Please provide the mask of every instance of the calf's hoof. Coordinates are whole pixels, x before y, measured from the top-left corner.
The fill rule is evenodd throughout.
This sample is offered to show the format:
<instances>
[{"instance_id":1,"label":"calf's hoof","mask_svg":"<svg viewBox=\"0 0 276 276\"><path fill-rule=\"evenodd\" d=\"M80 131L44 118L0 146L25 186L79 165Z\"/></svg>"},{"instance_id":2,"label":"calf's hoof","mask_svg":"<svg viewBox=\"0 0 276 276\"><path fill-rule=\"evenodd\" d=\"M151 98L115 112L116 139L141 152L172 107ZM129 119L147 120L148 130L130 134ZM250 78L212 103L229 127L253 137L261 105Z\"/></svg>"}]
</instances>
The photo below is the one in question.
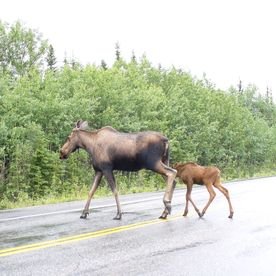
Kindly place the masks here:
<instances>
[{"instance_id":1,"label":"calf's hoof","mask_svg":"<svg viewBox=\"0 0 276 276\"><path fill-rule=\"evenodd\" d=\"M198 214L201 219L204 215L206 213L204 212L200 213L200 211Z\"/></svg>"},{"instance_id":2,"label":"calf's hoof","mask_svg":"<svg viewBox=\"0 0 276 276\"><path fill-rule=\"evenodd\" d=\"M233 216L234 212L231 212L229 216L227 217L231 219L233 218Z\"/></svg>"}]
</instances>

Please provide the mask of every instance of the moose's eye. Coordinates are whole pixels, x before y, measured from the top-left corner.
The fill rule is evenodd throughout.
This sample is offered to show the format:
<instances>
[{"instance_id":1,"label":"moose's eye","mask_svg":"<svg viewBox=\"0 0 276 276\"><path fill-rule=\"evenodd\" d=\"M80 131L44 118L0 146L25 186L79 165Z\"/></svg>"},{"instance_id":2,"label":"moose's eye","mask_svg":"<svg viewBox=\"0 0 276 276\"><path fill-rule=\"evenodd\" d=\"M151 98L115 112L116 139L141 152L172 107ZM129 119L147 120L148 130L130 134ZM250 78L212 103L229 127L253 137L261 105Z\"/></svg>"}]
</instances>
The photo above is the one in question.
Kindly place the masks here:
<instances>
[{"instance_id":1,"label":"moose's eye","mask_svg":"<svg viewBox=\"0 0 276 276\"><path fill-rule=\"evenodd\" d=\"M71 141L72 136L70 134L67 139L68 142L72 142Z\"/></svg>"}]
</instances>

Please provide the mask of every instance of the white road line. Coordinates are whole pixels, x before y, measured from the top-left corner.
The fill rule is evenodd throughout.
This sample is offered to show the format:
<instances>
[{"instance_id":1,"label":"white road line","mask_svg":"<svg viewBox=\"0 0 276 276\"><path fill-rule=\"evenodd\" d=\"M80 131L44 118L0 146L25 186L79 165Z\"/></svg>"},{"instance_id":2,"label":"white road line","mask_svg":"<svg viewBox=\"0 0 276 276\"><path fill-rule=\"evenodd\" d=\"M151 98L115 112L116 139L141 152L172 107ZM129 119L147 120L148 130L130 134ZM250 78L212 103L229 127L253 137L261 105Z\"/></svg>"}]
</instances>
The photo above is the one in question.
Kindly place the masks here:
<instances>
[{"instance_id":1,"label":"white road line","mask_svg":"<svg viewBox=\"0 0 276 276\"><path fill-rule=\"evenodd\" d=\"M83 208L80 208L76 209L62 210L60 211L50 212L38 214L29 215L14 217L0 219L0 222L12 221L15 220L26 219L30 218L47 216L52 215L68 213L75 212L79 212L83 210ZM134 204L142 202L146 202L156 200L160 200L160 196L156 197L152 197L147 199L138 199L140 200L122 202L121 205L127 205ZM90 208L93 209L100 209L104 208L113 207L117 205L114 202L113 204L109 204L94 206ZM179 194L175 194L174 197L181 196L181 197L183 196Z\"/></svg>"}]
</instances>

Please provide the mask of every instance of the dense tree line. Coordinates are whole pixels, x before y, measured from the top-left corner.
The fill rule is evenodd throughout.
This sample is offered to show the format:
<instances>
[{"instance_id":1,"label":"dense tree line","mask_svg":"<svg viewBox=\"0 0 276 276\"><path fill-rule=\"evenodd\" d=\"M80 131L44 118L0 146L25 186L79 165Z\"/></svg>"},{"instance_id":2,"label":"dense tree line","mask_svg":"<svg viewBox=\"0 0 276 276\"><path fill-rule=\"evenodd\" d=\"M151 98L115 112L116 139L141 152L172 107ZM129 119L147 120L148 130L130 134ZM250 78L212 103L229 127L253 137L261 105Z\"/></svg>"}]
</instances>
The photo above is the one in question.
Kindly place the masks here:
<instances>
[{"instance_id":1,"label":"dense tree line","mask_svg":"<svg viewBox=\"0 0 276 276\"><path fill-rule=\"evenodd\" d=\"M11 26L0 22L0 134L0 207L6 206L7 202L70 195L74 197L86 190L91 181L92 173L89 157L84 151L72 154L66 162L59 161L58 151L78 119L88 120L92 130L109 124L121 131L155 130L164 133L171 141L171 161L196 161L203 165L215 164L221 168L228 177L248 176L264 169L274 169L276 154L276 108L271 99L257 95L257 90L253 85L241 90L232 88L227 91L219 91L209 80L195 78L188 73L174 68L166 69L154 68L145 56L138 61L134 54L130 62L124 61L120 55L118 43L116 46L116 58L114 64L109 68L103 59L100 66L65 63L62 67L57 67L53 47L41 38L39 34L32 30L28 30L18 22ZM143 171L137 174L119 174L120 189L124 191L135 191L135 188L160 188L164 181ZM27 48L29 53L17 50L18 44Z\"/></svg>"}]
</instances>

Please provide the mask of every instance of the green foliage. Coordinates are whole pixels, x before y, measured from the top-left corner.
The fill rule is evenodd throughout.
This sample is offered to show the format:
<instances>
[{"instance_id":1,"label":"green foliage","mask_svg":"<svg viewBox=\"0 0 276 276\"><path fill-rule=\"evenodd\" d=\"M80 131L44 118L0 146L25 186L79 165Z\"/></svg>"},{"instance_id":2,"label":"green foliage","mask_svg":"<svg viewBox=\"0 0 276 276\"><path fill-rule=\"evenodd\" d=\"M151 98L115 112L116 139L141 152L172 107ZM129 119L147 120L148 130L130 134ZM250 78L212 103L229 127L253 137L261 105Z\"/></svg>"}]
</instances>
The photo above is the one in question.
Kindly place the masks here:
<instances>
[{"instance_id":1,"label":"green foliage","mask_svg":"<svg viewBox=\"0 0 276 276\"><path fill-rule=\"evenodd\" d=\"M29 72L29 70L35 67L43 65L43 60L48 46L46 40L42 40L40 34L34 30L28 29L23 26L19 21L12 25L0 22L0 72L9 74L14 77L22 76Z\"/></svg>"},{"instance_id":2,"label":"green foliage","mask_svg":"<svg viewBox=\"0 0 276 276\"><path fill-rule=\"evenodd\" d=\"M11 35L30 42L32 46L28 61L19 63L20 58L14 53L11 60L1 59L0 90L0 207L9 206L9 202L36 202L40 199L62 197L67 199L78 198L87 193L93 174L89 158L84 151L72 154L68 160L60 162L58 151L78 119L86 119L93 130L109 124L118 130L128 132L132 131L155 130L164 133L170 140L172 162L196 161L203 165L215 165L223 169L225 178L245 176L250 176L263 169L275 171L276 153L276 107L271 101L256 95L257 89L252 85L240 92L232 89L228 92L216 90L212 84L204 78L199 80L187 73L173 68L167 70L153 67L144 55L139 61L134 57L127 63L121 57L118 44L116 50L117 59L112 67L108 68L104 62L99 66L82 66L76 63L72 66L67 64L58 70L47 70L43 74L39 64L46 43L38 39L36 32L26 31L19 23L9 28L0 23L0 57L5 56L4 47L8 47ZM118 185L121 193L134 192L164 188L164 180L150 172L142 171L138 173L117 173ZM104 181L98 193L105 193L110 190ZM11 47L17 49L16 38ZM48 65L54 66L54 58Z\"/></svg>"}]
</instances>

